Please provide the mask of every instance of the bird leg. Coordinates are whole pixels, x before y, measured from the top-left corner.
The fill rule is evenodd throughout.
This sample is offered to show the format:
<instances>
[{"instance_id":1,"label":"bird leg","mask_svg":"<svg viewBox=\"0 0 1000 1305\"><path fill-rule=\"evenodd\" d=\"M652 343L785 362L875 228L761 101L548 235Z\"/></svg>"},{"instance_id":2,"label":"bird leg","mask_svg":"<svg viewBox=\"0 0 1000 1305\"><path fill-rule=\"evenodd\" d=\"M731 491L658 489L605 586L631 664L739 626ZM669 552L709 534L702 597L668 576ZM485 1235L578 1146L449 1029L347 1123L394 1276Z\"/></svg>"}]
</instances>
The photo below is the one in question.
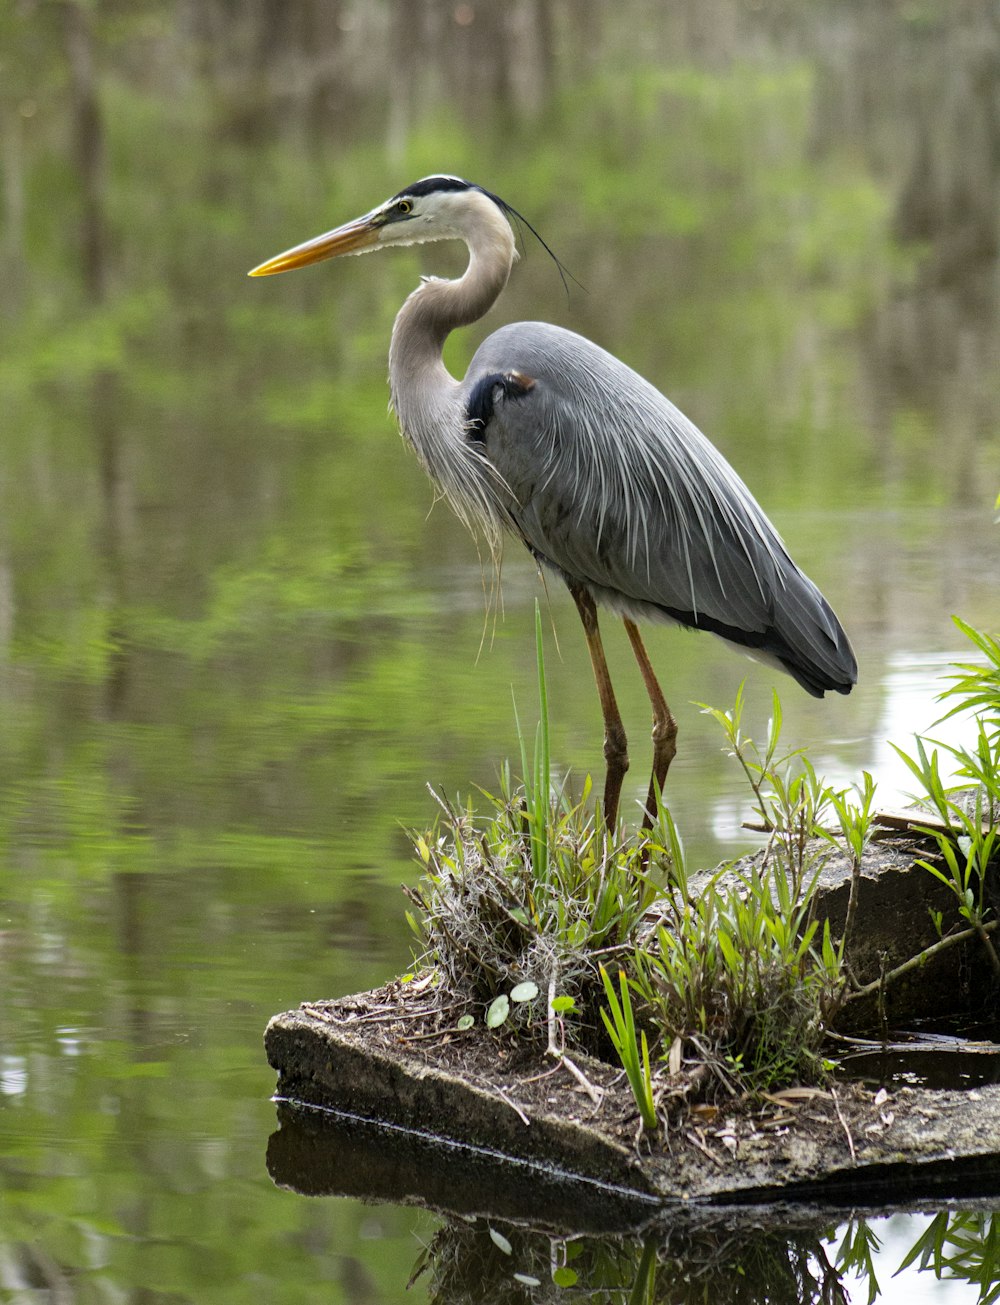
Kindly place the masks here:
<instances>
[{"instance_id":1,"label":"bird leg","mask_svg":"<svg viewBox=\"0 0 1000 1305\"><path fill-rule=\"evenodd\" d=\"M652 738L654 747L652 772L643 821L641 829L651 829L656 820L657 812L657 794L662 792L668 769L676 753L677 724L665 699L642 641L638 627L626 617L624 623L652 706L653 716Z\"/></svg>"},{"instance_id":2,"label":"bird leg","mask_svg":"<svg viewBox=\"0 0 1000 1305\"><path fill-rule=\"evenodd\" d=\"M607 767L603 803L605 824L610 832L616 828L620 795L624 778L629 766L626 735L615 697L599 631L596 606L590 593L583 587L571 584L569 588L577 606L583 624L603 714L605 730L604 753Z\"/></svg>"}]
</instances>

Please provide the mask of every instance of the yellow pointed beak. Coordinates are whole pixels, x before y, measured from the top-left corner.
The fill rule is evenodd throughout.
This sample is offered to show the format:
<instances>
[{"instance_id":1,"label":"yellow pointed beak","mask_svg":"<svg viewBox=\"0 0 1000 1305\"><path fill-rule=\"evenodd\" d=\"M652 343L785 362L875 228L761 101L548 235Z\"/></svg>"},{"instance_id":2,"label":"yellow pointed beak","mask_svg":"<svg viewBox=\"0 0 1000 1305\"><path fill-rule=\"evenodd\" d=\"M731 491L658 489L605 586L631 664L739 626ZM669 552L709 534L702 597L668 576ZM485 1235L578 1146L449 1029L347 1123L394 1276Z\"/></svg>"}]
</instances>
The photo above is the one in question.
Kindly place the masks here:
<instances>
[{"instance_id":1,"label":"yellow pointed beak","mask_svg":"<svg viewBox=\"0 0 1000 1305\"><path fill-rule=\"evenodd\" d=\"M252 277L265 276L295 269L341 255L362 252L377 243L379 227L366 215L277 255L259 265L247 274Z\"/></svg>"}]
</instances>

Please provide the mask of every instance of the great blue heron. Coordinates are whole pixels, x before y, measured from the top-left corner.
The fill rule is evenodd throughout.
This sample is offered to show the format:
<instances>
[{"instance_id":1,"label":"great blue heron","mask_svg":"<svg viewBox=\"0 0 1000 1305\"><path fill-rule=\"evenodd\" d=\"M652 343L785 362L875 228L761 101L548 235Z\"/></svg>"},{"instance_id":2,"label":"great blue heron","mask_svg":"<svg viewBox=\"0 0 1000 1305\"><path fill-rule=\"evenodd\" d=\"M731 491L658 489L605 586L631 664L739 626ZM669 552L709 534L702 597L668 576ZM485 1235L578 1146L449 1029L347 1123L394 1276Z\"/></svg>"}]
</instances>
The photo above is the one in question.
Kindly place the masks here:
<instances>
[{"instance_id":1,"label":"great blue heron","mask_svg":"<svg viewBox=\"0 0 1000 1305\"><path fill-rule=\"evenodd\" d=\"M824 597L788 556L775 530L741 479L700 431L654 387L607 351L567 329L528 321L502 327L482 342L461 382L449 375L441 356L451 330L474 323L490 309L506 285L516 255L511 206L487 190L454 176L422 178L361 217L264 262L250 276L271 275L333 257L393 246L445 240L464 240L469 252L468 268L458 280L424 278L396 316L389 352L390 397L403 435L461 520L483 533L495 557L504 530L520 538L536 559L565 580L583 622L604 718L606 773L603 807L606 826L615 829L621 788L628 767L627 744L598 629L597 604L622 616L653 710L653 766L642 827L650 827L676 745L677 729L635 623L646 618L707 630L787 672L810 694L849 693L857 678L856 661L846 634Z\"/></svg>"}]
</instances>

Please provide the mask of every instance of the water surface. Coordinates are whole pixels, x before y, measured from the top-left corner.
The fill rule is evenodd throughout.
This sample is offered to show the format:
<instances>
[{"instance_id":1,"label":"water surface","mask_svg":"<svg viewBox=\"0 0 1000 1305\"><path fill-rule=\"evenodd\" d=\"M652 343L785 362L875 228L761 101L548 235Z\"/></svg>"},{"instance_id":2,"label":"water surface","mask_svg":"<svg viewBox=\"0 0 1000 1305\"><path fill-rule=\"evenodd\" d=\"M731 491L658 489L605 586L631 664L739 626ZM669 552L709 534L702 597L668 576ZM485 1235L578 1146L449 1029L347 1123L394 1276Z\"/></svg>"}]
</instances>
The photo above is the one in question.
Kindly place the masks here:
<instances>
[{"instance_id":1,"label":"water surface","mask_svg":"<svg viewBox=\"0 0 1000 1305\"><path fill-rule=\"evenodd\" d=\"M481 180L530 216L582 285L568 288L533 241L492 318L447 346L458 371L488 328L526 316L563 322L612 349L670 394L730 457L851 631L862 675L852 696L816 702L706 636L657 629L648 644L682 729L668 795L691 857L706 864L746 847L747 793L700 701L727 708L745 675L750 732L763 732L778 687L788 742L845 785L869 768L894 806L908 779L888 741L931 726L948 663L968 652L950 617L998 628L997 442L996 25L986 6L873 11L852 5L630 4L612 21L600 5L259 5L158 0L126 15L106 5L14 8L4 16L0 501L0 1293L13 1300L398 1300L435 1219L413 1210L307 1198L275 1188L265 1169L273 1082L259 1040L271 1012L377 983L411 963L399 883L417 877L406 831L435 820L427 783L451 796L495 789L502 760L519 756L514 718L535 719L534 601L544 608L556 767L576 791L601 762L600 715L572 603L511 545L496 606L474 545L433 496L385 413L385 351L394 311L421 271L453 273L461 256L443 248L347 262L261 283L244 277L261 258L364 210L415 177L443 169ZM622 631L607 621L607 646L634 752L625 805L644 792L649 710ZM968 1287L889 1278L914 1230L887 1223L881 1298L974 1299Z\"/></svg>"}]
</instances>

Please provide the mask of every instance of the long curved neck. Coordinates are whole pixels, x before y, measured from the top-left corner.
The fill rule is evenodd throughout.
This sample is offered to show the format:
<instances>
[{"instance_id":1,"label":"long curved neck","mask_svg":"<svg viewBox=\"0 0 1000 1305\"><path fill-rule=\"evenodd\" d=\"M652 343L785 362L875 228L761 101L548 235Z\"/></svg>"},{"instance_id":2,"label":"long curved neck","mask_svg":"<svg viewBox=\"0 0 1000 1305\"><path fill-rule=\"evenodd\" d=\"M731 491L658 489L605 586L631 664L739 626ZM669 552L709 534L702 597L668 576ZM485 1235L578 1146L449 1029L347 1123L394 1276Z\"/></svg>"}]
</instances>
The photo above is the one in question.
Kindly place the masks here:
<instances>
[{"instance_id":1,"label":"long curved neck","mask_svg":"<svg viewBox=\"0 0 1000 1305\"><path fill-rule=\"evenodd\" d=\"M449 412L458 383L450 376L442 360L442 348L451 330L474 323L489 310L506 285L515 255L513 233L505 218L492 201L484 196L466 230L453 232L465 240L469 250L469 264L463 276L456 280L427 279L406 299L395 320L389 352L389 375L392 404L403 431L421 457L425 456L425 442L434 438L431 428Z\"/></svg>"},{"instance_id":2,"label":"long curved neck","mask_svg":"<svg viewBox=\"0 0 1000 1305\"><path fill-rule=\"evenodd\" d=\"M391 402L403 433L431 478L469 529L483 531L491 552L497 557L502 517L498 502L496 477L481 450L466 438L466 420L459 384L446 369L441 355L444 342L452 330L475 322L487 312L506 285L516 252L511 227L495 204L483 195L481 204L471 210L464 227L448 234L464 239L469 249L469 264L463 276L455 281L427 279L409 296L396 317L388 356Z\"/></svg>"}]
</instances>

